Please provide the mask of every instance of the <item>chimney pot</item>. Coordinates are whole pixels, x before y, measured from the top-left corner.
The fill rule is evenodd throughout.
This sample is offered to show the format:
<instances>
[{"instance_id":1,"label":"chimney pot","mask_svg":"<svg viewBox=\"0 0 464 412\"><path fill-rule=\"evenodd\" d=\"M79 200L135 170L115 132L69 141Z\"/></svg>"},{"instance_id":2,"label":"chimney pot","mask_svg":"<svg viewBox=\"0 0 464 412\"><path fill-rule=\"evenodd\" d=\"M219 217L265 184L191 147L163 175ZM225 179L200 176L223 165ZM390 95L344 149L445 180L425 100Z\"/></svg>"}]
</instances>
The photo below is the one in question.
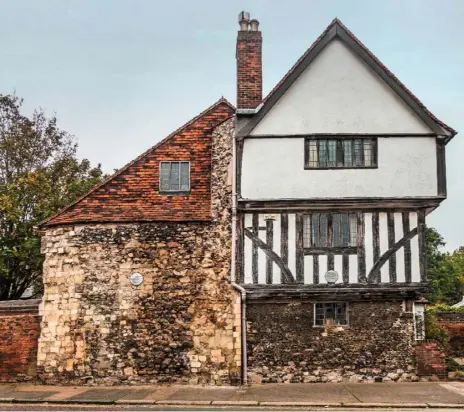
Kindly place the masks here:
<instances>
[{"instance_id":1,"label":"chimney pot","mask_svg":"<svg viewBox=\"0 0 464 412\"><path fill-rule=\"evenodd\" d=\"M252 19L250 22L250 31L258 31L259 29L259 21L255 19Z\"/></svg>"},{"instance_id":2,"label":"chimney pot","mask_svg":"<svg viewBox=\"0 0 464 412\"><path fill-rule=\"evenodd\" d=\"M238 20L240 27L240 31L248 31L249 27L250 19L250 13L243 11L239 14Z\"/></svg>"}]
</instances>

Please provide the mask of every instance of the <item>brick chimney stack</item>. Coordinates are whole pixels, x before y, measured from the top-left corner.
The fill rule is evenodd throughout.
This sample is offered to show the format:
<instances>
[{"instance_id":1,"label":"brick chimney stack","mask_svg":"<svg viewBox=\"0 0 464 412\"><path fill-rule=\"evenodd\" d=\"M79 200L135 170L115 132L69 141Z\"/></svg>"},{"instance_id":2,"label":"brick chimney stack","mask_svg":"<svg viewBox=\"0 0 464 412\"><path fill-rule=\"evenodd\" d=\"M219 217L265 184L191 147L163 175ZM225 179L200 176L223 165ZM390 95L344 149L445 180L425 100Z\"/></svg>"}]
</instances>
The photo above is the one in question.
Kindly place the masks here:
<instances>
[{"instance_id":1,"label":"brick chimney stack","mask_svg":"<svg viewBox=\"0 0 464 412\"><path fill-rule=\"evenodd\" d=\"M238 31L236 52L237 68L237 109L254 109L259 106L262 101L262 38L258 20L254 19L250 19L250 14L242 11L239 15L239 20L240 30Z\"/></svg>"}]
</instances>

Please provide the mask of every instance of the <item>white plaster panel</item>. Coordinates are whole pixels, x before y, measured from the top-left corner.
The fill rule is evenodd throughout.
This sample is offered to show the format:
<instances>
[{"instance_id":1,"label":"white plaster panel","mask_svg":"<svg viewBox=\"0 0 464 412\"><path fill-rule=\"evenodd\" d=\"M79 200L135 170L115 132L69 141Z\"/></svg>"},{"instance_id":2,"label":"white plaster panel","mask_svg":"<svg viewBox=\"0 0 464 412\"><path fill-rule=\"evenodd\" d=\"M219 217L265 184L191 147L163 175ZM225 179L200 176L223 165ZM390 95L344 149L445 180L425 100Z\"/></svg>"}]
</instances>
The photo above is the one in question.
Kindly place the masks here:
<instances>
[{"instance_id":1,"label":"white plaster panel","mask_svg":"<svg viewBox=\"0 0 464 412\"><path fill-rule=\"evenodd\" d=\"M411 246L411 282L420 282L419 254L418 237L417 235L410 240ZM417 227L417 214L418 213L414 212L409 213L410 219L410 229Z\"/></svg>"},{"instance_id":2,"label":"white plaster panel","mask_svg":"<svg viewBox=\"0 0 464 412\"><path fill-rule=\"evenodd\" d=\"M304 283L307 284L312 284L314 283L313 272L313 256L309 255L305 255L304 258Z\"/></svg>"},{"instance_id":3,"label":"white plaster panel","mask_svg":"<svg viewBox=\"0 0 464 412\"><path fill-rule=\"evenodd\" d=\"M242 166L242 197L246 199L296 199L358 197L396 197L437 196L436 155L436 143L434 137L410 137L378 138L378 169L350 169L304 170L304 138L281 138L255 138L245 139Z\"/></svg>"},{"instance_id":4,"label":"white plaster panel","mask_svg":"<svg viewBox=\"0 0 464 412\"><path fill-rule=\"evenodd\" d=\"M266 284L266 255L261 248L258 248L258 283L262 284ZM258 230L258 237L266 244L266 230ZM260 214L258 220L258 227L265 227L266 223L264 219L264 215Z\"/></svg>"},{"instance_id":5,"label":"white plaster panel","mask_svg":"<svg viewBox=\"0 0 464 412\"><path fill-rule=\"evenodd\" d=\"M325 278L325 273L327 272L328 268L328 260L327 255L319 255L318 261L319 267L319 283L322 284L327 284L327 282Z\"/></svg>"},{"instance_id":6,"label":"white plaster panel","mask_svg":"<svg viewBox=\"0 0 464 412\"><path fill-rule=\"evenodd\" d=\"M358 283L358 260L357 255L349 255L349 283Z\"/></svg>"},{"instance_id":7,"label":"white plaster panel","mask_svg":"<svg viewBox=\"0 0 464 412\"><path fill-rule=\"evenodd\" d=\"M342 255L334 255L334 269L339 275L339 277L336 283L343 283L343 265L342 261L343 259Z\"/></svg>"},{"instance_id":8,"label":"white plaster panel","mask_svg":"<svg viewBox=\"0 0 464 412\"><path fill-rule=\"evenodd\" d=\"M364 236L365 246L366 273L366 277L372 268L373 264L373 244L372 221L372 213L364 213L365 225L365 232Z\"/></svg>"},{"instance_id":9,"label":"white plaster panel","mask_svg":"<svg viewBox=\"0 0 464 412\"><path fill-rule=\"evenodd\" d=\"M404 248L400 248L396 253L396 266L397 282L405 282L405 278L404 255ZM395 240L397 242L403 238L404 234L403 230L402 217L402 213L394 213Z\"/></svg>"},{"instance_id":10,"label":"white plaster panel","mask_svg":"<svg viewBox=\"0 0 464 412\"><path fill-rule=\"evenodd\" d=\"M278 215L274 215L276 219L273 223L273 251L279 256L281 256L281 250L280 252L281 242L281 214ZM279 267L274 263L272 267L273 273L273 284L281 284L281 271Z\"/></svg>"},{"instance_id":11,"label":"white plaster panel","mask_svg":"<svg viewBox=\"0 0 464 412\"><path fill-rule=\"evenodd\" d=\"M288 217L288 267L295 278L296 278L296 221L295 214L289 214Z\"/></svg>"},{"instance_id":12,"label":"white plaster panel","mask_svg":"<svg viewBox=\"0 0 464 412\"><path fill-rule=\"evenodd\" d=\"M387 213L380 212L379 215L379 234L380 256L389 250L388 243L388 230ZM388 261L382 266L381 271L381 282L389 282L390 278L389 271L389 263Z\"/></svg>"},{"instance_id":13,"label":"white plaster panel","mask_svg":"<svg viewBox=\"0 0 464 412\"><path fill-rule=\"evenodd\" d=\"M246 236L244 236L244 282L247 284L253 284L252 277L252 243L250 239ZM249 227L252 226L252 214L246 214L244 219L245 227Z\"/></svg>"},{"instance_id":14,"label":"white plaster panel","mask_svg":"<svg viewBox=\"0 0 464 412\"><path fill-rule=\"evenodd\" d=\"M321 52L263 118L251 134L286 134L319 133L425 133L431 131L397 95L386 83L382 80L360 59L339 40L334 40Z\"/></svg>"}]
</instances>

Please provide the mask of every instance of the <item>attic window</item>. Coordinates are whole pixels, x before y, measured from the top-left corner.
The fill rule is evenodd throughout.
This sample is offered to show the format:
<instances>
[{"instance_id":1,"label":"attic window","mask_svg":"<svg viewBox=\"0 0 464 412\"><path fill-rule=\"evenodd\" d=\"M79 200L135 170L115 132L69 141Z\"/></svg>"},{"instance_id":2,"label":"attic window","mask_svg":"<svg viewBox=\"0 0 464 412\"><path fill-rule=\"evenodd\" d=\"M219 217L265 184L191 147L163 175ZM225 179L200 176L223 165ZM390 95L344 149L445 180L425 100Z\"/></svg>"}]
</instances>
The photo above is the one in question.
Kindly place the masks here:
<instances>
[{"instance_id":1,"label":"attic window","mask_svg":"<svg viewBox=\"0 0 464 412\"><path fill-rule=\"evenodd\" d=\"M328 138L324 137L308 137L305 142L305 169L322 169L345 168L377 168L377 138L339 137Z\"/></svg>"},{"instance_id":2,"label":"attic window","mask_svg":"<svg viewBox=\"0 0 464 412\"><path fill-rule=\"evenodd\" d=\"M162 161L160 164L160 192L176 193L183 192L190 192L190 162L186 161Z\"/></svg>"}]
</instances>

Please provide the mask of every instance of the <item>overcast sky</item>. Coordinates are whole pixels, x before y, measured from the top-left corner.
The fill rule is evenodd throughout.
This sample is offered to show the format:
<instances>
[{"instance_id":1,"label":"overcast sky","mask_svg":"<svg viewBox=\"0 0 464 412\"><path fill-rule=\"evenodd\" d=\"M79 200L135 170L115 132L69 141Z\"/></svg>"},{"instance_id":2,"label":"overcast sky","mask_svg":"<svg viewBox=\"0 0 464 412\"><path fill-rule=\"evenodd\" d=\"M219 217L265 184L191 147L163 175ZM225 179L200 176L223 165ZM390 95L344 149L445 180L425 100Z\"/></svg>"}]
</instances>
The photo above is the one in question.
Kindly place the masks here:
<instances>
[{"instance_id":1,"label":"overcast sky","mask_svg":"<svg viewBox=\"0 0 464 412\"><path fill-rule=\"evenodd\" d=\"M464 157L464 120L463 113L464 81L464 0L247 0L230 2L214 0L39 0L0 0L0 94L16 93L25 99L25 108L30 113L34 107L43 107L50 116L56 113L61 127L77 137L79 144L79 156L101 163L107 173L121 167L222 96L235 103L235 46L238 14L243 9L260 21L263 34L264 94L270 90L336 16L441 119L460 132L447 147L448 199L428 219L429 224L435 226L444 237L450 250L464 244L464 186L461 180Z\"/></svg>"}]
</instances>

